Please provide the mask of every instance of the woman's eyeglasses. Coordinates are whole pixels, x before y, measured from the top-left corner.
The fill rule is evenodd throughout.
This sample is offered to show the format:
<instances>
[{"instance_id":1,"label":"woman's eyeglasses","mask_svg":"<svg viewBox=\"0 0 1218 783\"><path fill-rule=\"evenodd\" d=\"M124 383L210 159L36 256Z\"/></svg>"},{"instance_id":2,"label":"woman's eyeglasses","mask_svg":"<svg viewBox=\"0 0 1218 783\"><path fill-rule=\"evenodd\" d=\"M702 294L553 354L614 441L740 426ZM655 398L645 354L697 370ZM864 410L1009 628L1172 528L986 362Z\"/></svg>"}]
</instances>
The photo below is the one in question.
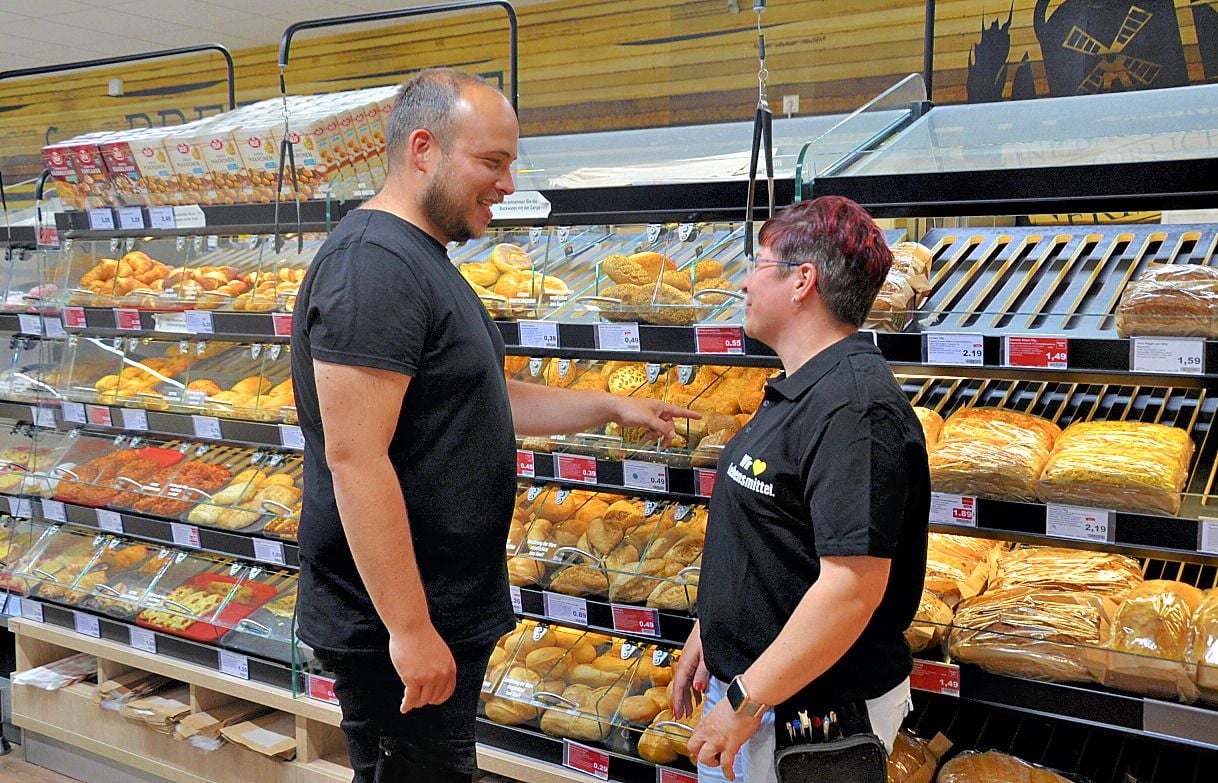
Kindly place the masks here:
<instances>
[{"instance_id":1,"label":"woman's eyeglasses","mask_svg":"<svg viewBox=\"0 0 1218 783\"><path fill-rule=\"evenodd\" d=\"M746 256L746 270L749 275L753 274L760 268L766 266L786 266L797 267L810 262L800 262L783 260L760 259L755 256Z\"/></svg>"}]
</instances>

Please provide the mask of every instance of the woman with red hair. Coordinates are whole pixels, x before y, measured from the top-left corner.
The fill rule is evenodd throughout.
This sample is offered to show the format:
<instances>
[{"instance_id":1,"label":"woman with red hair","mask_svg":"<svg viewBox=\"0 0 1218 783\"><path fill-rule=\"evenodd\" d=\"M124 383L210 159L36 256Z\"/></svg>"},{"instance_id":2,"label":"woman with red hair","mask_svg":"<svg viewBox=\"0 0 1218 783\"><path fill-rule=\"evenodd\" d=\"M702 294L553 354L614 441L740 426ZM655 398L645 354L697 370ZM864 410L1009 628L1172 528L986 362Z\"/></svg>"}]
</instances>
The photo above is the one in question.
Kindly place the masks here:
<instances>
[{"instance_id":1,"label":"woman with red hair","mask_svg":"<svg viewBox=\"0 0 1218 783\"><path fill-rule=\"evenodd\" d=\"M790 206L765 223L743 289L746 294L745 332L775 349L785 373L770 382L757 415L729 442L720 458L700 578L699 619L685 647L673 692L678 716L691 710L691 690L706 692L705 714L688 747L699 761L699 780L775 781L775 752L799 743L829 743L857 735L873 735L872 754L882 759L910 706L909 689L912 656L903 636L917 609L924 571L930 491L926 450L921 426L870 334L859 332L893 261L882 232L862 208L846 198L826 197ZM833 781L857 779L834 774Z\"/></svg>"}]
</instances>

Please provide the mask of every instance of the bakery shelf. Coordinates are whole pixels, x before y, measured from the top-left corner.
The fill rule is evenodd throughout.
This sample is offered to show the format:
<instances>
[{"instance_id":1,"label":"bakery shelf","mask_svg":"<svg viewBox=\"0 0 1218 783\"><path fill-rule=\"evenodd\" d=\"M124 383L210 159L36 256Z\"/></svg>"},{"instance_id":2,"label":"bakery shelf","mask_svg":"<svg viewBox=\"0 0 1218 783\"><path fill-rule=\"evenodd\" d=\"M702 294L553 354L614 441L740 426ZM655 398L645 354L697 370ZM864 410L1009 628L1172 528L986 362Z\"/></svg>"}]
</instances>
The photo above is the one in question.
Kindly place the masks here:
<instances>
[{"instance_id":1,"label":"bakery shelf","mask_svg":"<svg viewBox=\"0 0 1218 783\"><path fill-rule=\"evenodd\" d=\"M60 426L104 434L154 435L170 438L182 438L241 444L278 450L301 451L303 441L299 426L292 424L266 423L218 416L206 411L199 414L179 413L91 404L84 406L85 423L81 424L77 419L66 420L62 406L57 410L48 406L44 409L53 411L56 421ZM15 413L22 412L20 404L10 404L9 410ZM25 420L30 416L29 406L24 406ZM139 428L124 423L138 421Z\"/></svg>"},{"instance_id":2,"label":"bakery shelf","mask_svg":"<svg viewBox=\"0 0 1218 783\"><path fill-rule=\"evenodd\" d=\"M211 339L218 338L252 342L287 343L291 333L291 313L248 312L226 312L206 311L210 318L210 323L203 322L211 331L187 331L193 324L188 325L182 312L144 310L104 307L77 307L69 306L64 308L62 317L65 330L70 334L83 334L126 337L141 337L154 336L184 339Z\"/></svg>"},{"instance_id":3,"label":"bakery shelf","mask_svg":"<svg viewBox=\"0 0 1218 783\"><path fill-rule=\"evenodd\" d=\"M696 620L691 615L624 604L613 604L600 600L576 598L535 588L512 586L513 599L519 596L517 615L575 629L608 632L617 637L631 639L637 643L679 649L685 644ZM584 625L572 619L573 611L583 608L587 621ZM654 633L638 631L653 617L656 629Z\"/></svg>"},{"instance_id":4,"label":"bakery shelf","mask_svg":"<svg viewBox=\"0 0 1218 783\"><path fill-rule=\"evenodd\" d=\"M517 477L521 479L554 482L570 487L579 487L595 491L635 493L655 498L669 498L691 502L704 502L709 498L714 485L715 473L714 469L667 467L667 490L630 486L625 483L624 462L601 459L576 454L548 453L520 449L517 453Z\"/></svg>"},{"instance_id":5,"label":"bakery shelf","mask_svg":"<svg viewBox=\"0 0 1218 783\"><path fill-rule=\"evenodd\" d=\"M482 744L524 756L555 768L552 773L539 771L552 777L524 778L544 781L559 780L589 780L588 775L563 767L565 741L529 729L500 725L481 717L477 719L476 732L477 741ZM608 779L622 783L654 783L659 779L656 765L638 758L616 753L606 753L608 760ZM688 781L697 777L686 771Z\"/></svg>"},{"instance_id":6,"label":"bakery shelf","mask_svg":"<svg viewBox=\"0 0 1218 783\"><path fill-rule=\"evenodd\" d=\"M36 228L32 225L13 225L0 231L0 247L27 248L35 248L37 240Z\"/></svg>"},{"instance_id":7,"label":"bakery shelf","mask_svg":"<svg viewBox=\"0 0 1218 783\"><path fill-rule=\"evenodd\" d=\"M56 225L63 238L82 239L121 237L171 237L186 234L232 234L267 233L275 227L275 204L244 204L239 205L211 205L170 208L168 213L158 210L156 215L150 214L148 207L140 207L140 220L144 227L125 230L102 230L94 227L106 224L102 215L90 216L90 212L75 210L55 213ZM299 210L304 231L327 231L360 202L316 200L301 202ZM286 202L279 205L279 225L282 232L296 232L296 205ZM110 225L121 226L114 209L106 208L100 211L109 212Z\"/></svg>"}]
</instances>

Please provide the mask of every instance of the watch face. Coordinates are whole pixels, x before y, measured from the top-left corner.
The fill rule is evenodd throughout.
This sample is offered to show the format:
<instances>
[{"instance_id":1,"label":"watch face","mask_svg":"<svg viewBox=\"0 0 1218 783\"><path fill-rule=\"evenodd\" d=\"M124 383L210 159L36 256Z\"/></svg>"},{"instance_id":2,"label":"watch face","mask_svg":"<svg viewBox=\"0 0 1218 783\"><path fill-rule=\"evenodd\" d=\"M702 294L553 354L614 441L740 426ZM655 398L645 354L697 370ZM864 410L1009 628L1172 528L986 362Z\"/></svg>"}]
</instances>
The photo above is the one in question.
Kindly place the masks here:
<instances>
[{"instance_id":1,"label":"watch face","mask_svg":"<svg viewBox=\"0 0 1218 783\"><path fill-rule=\"evenodd\" d=\"M739 711L747 699L744 692L737 679L733 679L726 691L727 700L734 711Z\"/></svg>"}]
</instances>

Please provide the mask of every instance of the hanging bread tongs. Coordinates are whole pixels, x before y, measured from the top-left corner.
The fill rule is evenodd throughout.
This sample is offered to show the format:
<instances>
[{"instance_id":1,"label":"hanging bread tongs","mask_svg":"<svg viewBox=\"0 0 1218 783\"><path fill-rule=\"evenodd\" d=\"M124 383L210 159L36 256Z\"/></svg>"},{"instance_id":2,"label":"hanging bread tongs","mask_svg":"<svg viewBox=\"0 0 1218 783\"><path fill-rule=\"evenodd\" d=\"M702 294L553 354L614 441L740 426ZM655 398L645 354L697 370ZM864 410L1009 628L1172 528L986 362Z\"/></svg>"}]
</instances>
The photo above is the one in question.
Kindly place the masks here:
<instances>
[{"instance_id":1,"label":"hanging bread tongs","mask_svg":"<svg viewBox=\"0 0 1218 783\"><path fill-rule=\"evenodd\" d=\"M759 69L758 74L759 98L754 121L749 173L744 230L745 257L750 259L754 256L753 229L759 155L764 144L768 203L768 216L773 217L775 200L772 127L773 115L768 101L767 88L768 70L766 66L765 42L761 24L761 16L765 9L766 0L754 0L754 10L757 14Z\"/></svg>"}]
</instances>

